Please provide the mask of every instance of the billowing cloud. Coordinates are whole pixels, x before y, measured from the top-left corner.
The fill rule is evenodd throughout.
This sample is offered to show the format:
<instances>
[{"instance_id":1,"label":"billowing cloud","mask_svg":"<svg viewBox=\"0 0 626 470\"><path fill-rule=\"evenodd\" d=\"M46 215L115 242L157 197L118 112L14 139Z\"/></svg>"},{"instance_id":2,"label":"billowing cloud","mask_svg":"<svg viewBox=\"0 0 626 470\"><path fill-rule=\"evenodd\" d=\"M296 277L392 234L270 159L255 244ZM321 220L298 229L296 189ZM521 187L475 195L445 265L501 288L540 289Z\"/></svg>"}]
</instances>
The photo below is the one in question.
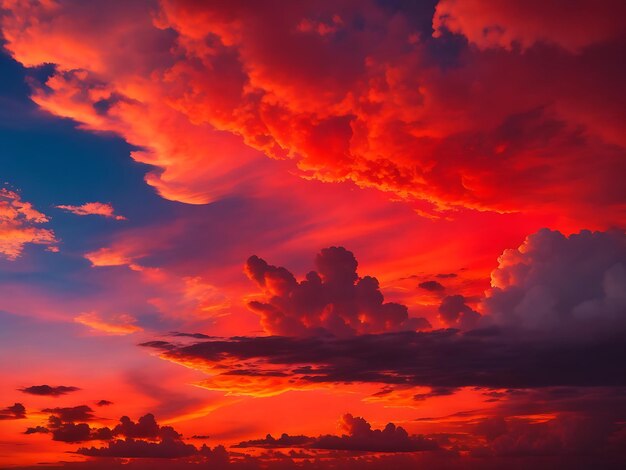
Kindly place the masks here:
<instances>
[{"instance_id":1,"label":"billowing cloud","mask_svg":"<svg viewBox=\"0 0 626 470\"><path fill-rule=\"evenodd\" d=\"M314 449L377 452L411 452L433 450L438 448L436 442L422 436L411 436L401 427L389 423L382 429L372 429L370 424L365 419L348 414L341 416L340 427L346 433L339 436L335 435L324 435L314 438L303 436L290 436L284 433L278 440L269 435L264 439L255 440L243 442L236 446L243 448L249 447L282 448L304 447Z\"/></svg>"},{"instance_id":2,"label":"billowing cloud","mask_svg":"<svg viewBox=\"0 0 626 470\"><path fill-rule=\"evenodd\" d=\"M21 255L26 244L35 244L47 246L49 251L56 251L57 240L53 231L39 226L49 221L48 217L34 208L29 202L23 201L18 193L0 187L0 255L10 260L15 260Z\"/></svg>"},{"instance_id":3,"label":"billowing cloud","mask_svg":"<svg viewBox=\"0 0 626 470\"><path fill-rule=\"evenodd\" d=\"M26 418L26 410L24 406L20 403L16 403L13 405L0 410L0 420L7 420L22 419Z\"/></svg>"},{"instance_id":4,"label":"billowing cloud","mask_svg":"<svg viewBox=\"0 0 626 470\"><path fill-rule=\"evenodd\" d=\"M117 314L104 317L96 312L87 312L79 315L74 318L75 322L82 324L97 332L113 335L126 335L142 331L142 328L136 325L136 319L127 314Z\"/></svg>"},{"instance_id":5,"label":"billowing cloud","mask_svg":"<svg viewBox=\"0 0 626 470\"><path fill-rule=\"evenodd\" d=\"M490 289L483 304L485 312L494 321L502 325L517 326L533 329L569 330L582 327L589 334L597 329L622 330L626 327L626 236L623 231L595 232L585 231L567 236L559 232L545 229L527 237L519 248L506 250L499 258L499 266L492 272Z\"/></svg>"},{"instance_id":6,"label":"billowing cloud","mask_svg":"<svg viewBox=\"0 0 626 470\"><path fill-rule=\"evenodd\" d=\"M249 258L246 265L246 274L266 291L264 301L254 300L249 303L250 308L261 316L261 323L267 332L274 334L298 336L318 333L324 331L340 336L390 331L423 329L430 326L424 318L410 318L406 306L396 303L385 303L376 278L370 276L360 277L357 273L357 261L351 252L342 247L331 247L322 250L315 259L316 271L309 272L304 280L299 283L287 269L270 265L262 259L255 256Z\"/></svg>"},{"instance_id":7,"label":"billowing cloud","mask_svg":"<svg viewBox=\"0 0 626 470\"><path fill-rule=\"evenodd\" d=\"M115 213L113 206L109 203L93 202L89 202L81 205L56 205L57 208L80 216L93 215L97 215L118 220L126 220L126 218L120 215Z\"/></svg>"},{"instance_id":8,"label":"billowing cloud","mask_svg":"<svg viewBox=\"0 0 626 470\"><path fill-rule=\"evenodd\" d=\"M618 19L624 14L622 3L582 1L576 9L536 2L440 2L435 11L430 3L419 7L347 0L283 5L231 2L223 4L162 0L154 10L142 2L126 7L88 9L74 2L23 3L4 0L3 32L12 55L28 68L44 63L56 63L55 73L34 93L33 100L46 111L74 119L93 131L114 131L139 148L132 158L156 167L146 178L165 198L192 203L206 203L231 192L252 191L277 179L274 168L261 163L259 155L291 160L304 177L377 188L405 199L426 201L428 216L442 216L442 211L460 206L503 212L532 208L554 214L585 215L592 220L619 220L623 215L624 136L619 123L624 121L624 107L617 101L625 75L620 65L624 32ZM100 38L106 35L110 43L125 47L102 47ZM561 19L548 25L536 17ZM466 35L469 45L449 33ZM520 42L523 52L510 46Z\"/></svg>"},{"instance_id":9,"label":"billowing cloud","mask_svg":"<svg viewBox=\"0 0 626 470\"><path fill-rule=\"evenodd\" d=\"M54 396L54 397L63 395L80 390L78 387L70 386L52 386L43 384L45 385L37 385L26 387L19 390L25 393L35 395L50 396Z\"/></svg>"},{"instance_id":10,"label":"billowing cloud","mask_svg":"<svg viewBox=\"0 0 626 470\"><path fill-rule=\"evenodd\" d=\"M460 328L465 330L475 328L481 316L481 315L466 304L466 299L461 295L456 295L446 296L442 301L438 309L440 321L447 327Z\"/></svg>"}]
</instances>

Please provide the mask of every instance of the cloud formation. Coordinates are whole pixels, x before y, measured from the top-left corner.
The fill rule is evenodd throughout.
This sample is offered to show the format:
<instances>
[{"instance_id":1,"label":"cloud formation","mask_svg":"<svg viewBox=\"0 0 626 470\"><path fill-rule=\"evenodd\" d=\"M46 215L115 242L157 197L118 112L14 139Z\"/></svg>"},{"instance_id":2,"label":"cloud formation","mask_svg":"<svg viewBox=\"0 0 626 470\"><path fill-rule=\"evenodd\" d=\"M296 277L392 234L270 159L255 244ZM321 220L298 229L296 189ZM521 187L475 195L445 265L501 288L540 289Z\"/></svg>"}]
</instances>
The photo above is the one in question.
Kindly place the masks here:
<instances>
[{"instance_id":1,"label":"cloud formation","mask_svg":"<svg viewBox=\"0 0 626 470\"><path fill-rule=\"evenodd\" d=\"M294 389L305 389L326 384L373 383L394 386L425 386L448 389L461 387L524 388L552 386L626 386L621 366L612 359L626 352L626 346L620 337L589 338L582 336L557 341L549 335L526 335L492 329L463 332L455 330L442 330L430 332L405 332L358 336L344 339L329 337L292 338L284 337L243 337L199 342L191 345L178 345L160 340L142 344L159 351L162 358L210 373L210 378L198 384L209 389L249 395L275 394Z\"/></svg>"},{"instance_id":2,"label":"cloud formation","mask_svg":"<svg viewBox=\"0 0 626 470\"><path fill-rule=\"evenodd\" d=\"M5 420L24 419L26 416L26 410L24 406L20 403L16 403L13 405L0 410L0 421Z\"/></svg>"},{"instance_id":3,"label":"cloud formation","mask_svg":"<svg viewBox=\"0 0 626 470\"><path fill-rule=\"evenodd\" d=\"M26 244L35 244L47 246L49 251L57 251L57 241L53 230L38 226L49 221L48 217L34 208L29 202L23 201L18 193L4 188L0 188L0 254L9 260L15 260L21 255Z\"/></svg>"},{"instance_id":4,"label":"cloud formation","mask_svg":"<svg viewBox=\"0 0 626 470\"><path fill-rule=\"evenodd\" d=\"M466 300L464 296L458 294L444 297L438 309L439 314L439 318L446 327L458 328L465 330L471 329L477 326L481 315L466 304Z\"/></svg>"},{"instance_id":5,"label":"cloud formation","mask_svg":"<svg viewBox=\"0 0 626 470\"><path fill-rule=\"evenodd\" d=\"M81 216L92 215L97 215L118 220L126 220L126 218L120 215L115 213L113 206L109 203L93 202L89 202L81 205L57 205L56 208Z\"/></svg>"},{"instance_id":6,"label":"cloud formation","mask_svg":"<svg viewBox=\"0 0 626 470\"><path fill-rule=\"evenodd\" d=\"M410 318L406 306L390 302L385 303L376 278L370 276L360 277L357 273L357 261L351 252L340 246L322 249L315 259L316 270L308 273L305 280L298 282L287 269L271 265L255 255L248 259L245 270L248 277L266 291L264 301L253 300L247 305L261 316L261 324L268 333L281 335L300 336L327 332L340 336L391 331L424 329L430 326L425 318Z\"/></svg>"},{"instance_id":7,"label":"cloud formation","mask_svg":"<svg viewBox=\"0 0 626 470\"><path fill-rule=\"evenodd\" d=\"M423 436L411 436L401 427L389 423L382 429L372 429L370 423L361 417L355 417L347 412L340 420L340 427L346 433L341 435L324 435L314 438L303 436L290 436L284 433L278 440L269 435L262 439L242 442L235 447L243 448L252 447L275 448L284 448L303 447L313 449L320 449L350 451L377 452L412 452L434 450L438 448L436 442Z\"/></svg>"},{"instance_id":8,"label":"cloud formation","mask_svg":"<svg viewBox=\"0 0 626 470\"><path fill-rule=\"evenodd\" d=\"M136 319L127 314L121 314L111 315L105 318L97 312L87 312L79 315L74 318L74 321L90 328L94 331L112 335L127 335L142 331L142 328L136 325Z\"/></svg>"},{"instance_id":9,"label":"cloud formation","mask_svg":"<svg viewBox=\"0 0 626 470\"><path fill-rule=\"evenodd\" d=\"M52 396L56 397L80 390L78 387L70 386L50 386L45 384L43 385L37 385L26 387L19 390L28 394L46 396Z\"/></svg>"},{"instance_id":10,"label":"cloud formation","mask_svg":"<svg viewBox=\"0 0 626 470\"><path fill-rule=\"evenodd\" d=\"M351 0L296 3L278 8L269 0L260 5L242 2L216 3L162 0L153 12L143 1L126 7L87 9L73 2L22 3L4 0L3 30L9 52L26 67L56 63L55 73L34 93L33 100L46 111L74 119L93 131L113 131L141 149L133 152L133 159L156 167L146 178L165 198L200 204L256 185L260 174L268 182L277 176L260 169L259 155L291 160L304 177L377 188L404 199L425 201L428 216L440 216L450 208L466 207L503 212L532 208L553 214L586 215L592 220L623 217L623 191L620 176L624 171L623 107L615 97L620 95L625 72L619 65L625 35L617 18L624 16L623 2L583 0L574 10L540 2L462 2L451 0L417 6L366 1L356 5ZM102 35L124 48L100 47ZM558 25L535 19L559 17Z\"/></svg>"},{"instance_id":11,"label":"cloud formation","mask_svg":"<svg viewBox=\"0 0 626 470\"><path fill-rule=\"evenodd\" d=\"M557 231L544 229L527 237L523 244L516 249L508 249L498 259L499 265L491 274L491 287L483 304L484 311L491 319L499 324L533 329L568 330L582 327L588 333L601 329L623 331L626 326L626 234L622 231L594 232L586 231L566 236Z\"/></svg>"}]
</instances>

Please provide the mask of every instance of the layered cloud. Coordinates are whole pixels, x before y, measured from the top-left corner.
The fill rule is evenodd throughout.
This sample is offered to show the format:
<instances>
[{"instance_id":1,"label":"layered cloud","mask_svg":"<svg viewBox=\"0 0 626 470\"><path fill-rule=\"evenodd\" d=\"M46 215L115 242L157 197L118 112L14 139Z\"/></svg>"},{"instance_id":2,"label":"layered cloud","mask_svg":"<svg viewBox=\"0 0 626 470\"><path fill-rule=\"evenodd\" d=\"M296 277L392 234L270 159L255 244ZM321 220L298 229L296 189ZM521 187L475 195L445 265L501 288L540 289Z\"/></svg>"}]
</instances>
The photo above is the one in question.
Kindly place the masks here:
<instances>
[{"instance_id":1,"label":"layered cloud","mask_svg":"<svg viewBox=\"0 0 626 470\"><path fill-rule=\"evenodd\" d=\"M108 203L94 202L90 202L80 205L58 205L57 208L80 216L93 215L97 215L118 220L125 220L125 217L115 213L115 211L112 205Z\"/></svg>"},{"instance_id":2,"label":"layered cloud","mask_svg":"<svg viewBox=\"0 0 626 470\"><path fill-rule=\"evenodd\" d=\"M474 330L463 334L451 329L432 332L410 332L364 335L346 339L328 338L247 337L199 342L191 345L179 345L161 341L150 342L143 345L158 350L163 358L207 372L212 376L200 384L208 389L255 395L260 391L279 393L292 389L306 389L325 384L370 383L395 386L421 386L455 388L465 387L518 388L571 385L586 386L626 386L620 366L612 359L626 352L623 340L613 337L597 339L579 338L567 341L556 341L550 336L523 336L491 330Z\"/></svg>"},{"instance_id":3,"label":"layered cloud","mask_svg":"<svg viewBox=\"0 0 626 470\"><path fill-rule=\"evenodd\" d=\"M351 252L342 247L330 247L322 250L315 259L316 271L309 272L304 280L299 283L287 269L270 265L262 259L255 256L249 258L245 268L247 276L265 290L265 300L254 300L248 303L251 309L260 314L262 327L269 333L290 336L298 336L327 332L339 336L390 331L424 329L431 325L423 318L410 318L407 307L397 303L385 302L376 278L370 276L360 277L357 273L357 261Z\"/></svg>"},{"instance_id":4,"label":"layered cloud","mask_svg":"<svg viewBox=\"0 0 626 470\"><path fill-rule=\"evenodd\" d=\"M139 148L132 157L157 167L146 179L166 198L192 203L204 203L232 192L244 192L275 179L272 168L259 161L261 153L275 159L291 159L303 175L326 181L347 181L433 204L426 213L440 217L442 210L461 206L500 211L534 208L569 215L585 215L598 222L622 217L624 208L620 174L624 172L623 107L617 101L625 73L618 65L624 34L617 20L624 12L620 2L608 2L599 9L591 0L568 12L559 27L546 28L532 18L551 18L557 5L548 7L539 2L515 2L495 7L478 2L443 1L434 9L428 5L418 8L384 6L376 2L321 2L275 7L270 0L262 7L241 2L222 4L163 0L154 11L143 1L129 6L87 8L71 1L26 4L5 0L2 24L8 50L25 66L56 63L56 71L32 97L42 108L98 131L114 131ZM100 47L102 34L123 47ZM510 47L519 41L524 51ZM599 212L590 209L599 205L606 208Z\"/></svg>"},{"instance_id":5,"label":"layered cloud","mask_svg":"<svg viewBox=\"0 0 626 470\"><path fill-rule=\"evenodd\" d=\"M50 229L41 227L41 225L49 221L48 217L34 208L31 203L24 201L18 193L4 188L0 188L0 255L10 260L16 260L22 253L26 244L35 244L47 246L48 250L55 251L57 242L54 232Z\"/></svg>"}]
</instances>

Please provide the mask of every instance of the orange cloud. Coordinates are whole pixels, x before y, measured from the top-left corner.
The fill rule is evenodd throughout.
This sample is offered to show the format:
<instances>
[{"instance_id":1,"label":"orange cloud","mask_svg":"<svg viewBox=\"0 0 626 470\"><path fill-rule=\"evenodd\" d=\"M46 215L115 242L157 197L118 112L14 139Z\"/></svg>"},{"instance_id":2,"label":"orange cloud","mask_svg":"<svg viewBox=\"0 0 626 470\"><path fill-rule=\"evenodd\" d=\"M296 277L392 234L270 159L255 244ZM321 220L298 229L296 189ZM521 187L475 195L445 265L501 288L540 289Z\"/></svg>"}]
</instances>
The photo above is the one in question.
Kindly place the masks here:
<instances>
[{"instance_id":1,"label":"orange cloud","mask_svg":"<svg viewBox=\"0 0 626 470\"><path fill-rule=\"evenodd\" d=\"M37 225L50 221L48 217L35 209L30 203L23 201L18 193L2 188L0 192L0 254L10 260L15 260L21 255L26 244L46 245L49 251L57 251L55 233L50 229L42 228Z\"/></svg>"},{"instance_id":2,"label":"orange cloud","mask_svg":"<svg viewBox=\"0 0 626 470\"><path fill-rule=\"evenodd\" d=\"M132 316L123 313L110 316L108 318L104 318L96 312L87 312L79 315L74 318L75 322L82 324L98 332L113 335L126 335L142 331L142 328L135 324L136 320Z\"/></svg>"},{"instance_id":3,"label":"orange cloud","mask_svg":"<svg viewBox=\"0 0 626 470\"><path fill-rule=\"evenodd\" d=\"M61 209L79 216L92 215L99 215L108 218L112 218L116 220L126 220L126 218L120 215L116 214L111 204L107 203L94 202L91 202L80 205L61 205L55 206L59 209Z\"/></svg>"}]
</instances>

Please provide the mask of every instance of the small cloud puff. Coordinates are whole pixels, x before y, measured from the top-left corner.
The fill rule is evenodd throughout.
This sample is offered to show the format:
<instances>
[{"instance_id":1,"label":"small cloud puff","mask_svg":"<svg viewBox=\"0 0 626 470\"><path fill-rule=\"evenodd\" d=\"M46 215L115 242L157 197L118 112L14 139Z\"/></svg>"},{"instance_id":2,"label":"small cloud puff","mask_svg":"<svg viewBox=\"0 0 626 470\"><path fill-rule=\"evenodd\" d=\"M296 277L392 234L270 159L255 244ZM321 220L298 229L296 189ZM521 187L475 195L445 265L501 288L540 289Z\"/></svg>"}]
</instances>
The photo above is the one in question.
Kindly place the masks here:
<instances>
[{"instance_id":1,"label":"small cloud puff","mask_svg":"<svg viewBox=\"0 0 626 470\"><path fill-rule=\"evenodd\" d=\"M108 218L112 218L116 220L126 220L126 218L120 215L116 214L111 204L98 202L89 202L81 205L57 205L56 208L81 216L92 215L99 215Z\"/></svg>"}]
</instances>

